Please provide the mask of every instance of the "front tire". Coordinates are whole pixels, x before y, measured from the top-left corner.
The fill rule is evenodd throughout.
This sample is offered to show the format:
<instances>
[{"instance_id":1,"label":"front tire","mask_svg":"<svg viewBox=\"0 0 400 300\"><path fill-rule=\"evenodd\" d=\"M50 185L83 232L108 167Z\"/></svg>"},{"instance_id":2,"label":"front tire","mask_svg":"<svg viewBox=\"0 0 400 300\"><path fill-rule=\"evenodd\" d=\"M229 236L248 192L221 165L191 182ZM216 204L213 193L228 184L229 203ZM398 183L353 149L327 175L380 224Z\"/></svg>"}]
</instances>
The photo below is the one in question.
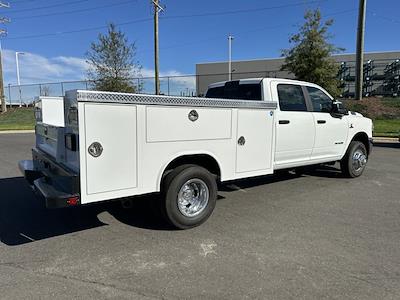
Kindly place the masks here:
<instances>
[{"instance_id":1,"label":"front tire","mask_svg":"<svg viewBox=\"0 0 400 300\"><path fill-rule=\"evenodd\" d=\"M188 229L198 226L206 221L210 216L215 208L217 196L217 188L216 179L214 175L204 168L196 165L185 165L177 168L168 174L164 181L164 201L162 205L163 214L167 221L177 228L182 229Z\"/></svg>"},{"instance_id":2,"label":"front tire","mask_svg":"<svg viewBox=\"0 0 400 300\"><path fill-rule=\"evenodd\" d=\"M340 163L341 167L342 173L347 177L353 178L361 176L366 166L368 159L368 154L366 148L364 144L358 141L352 141L349 146L347 151Z\"/></svg>"}]
</instances>

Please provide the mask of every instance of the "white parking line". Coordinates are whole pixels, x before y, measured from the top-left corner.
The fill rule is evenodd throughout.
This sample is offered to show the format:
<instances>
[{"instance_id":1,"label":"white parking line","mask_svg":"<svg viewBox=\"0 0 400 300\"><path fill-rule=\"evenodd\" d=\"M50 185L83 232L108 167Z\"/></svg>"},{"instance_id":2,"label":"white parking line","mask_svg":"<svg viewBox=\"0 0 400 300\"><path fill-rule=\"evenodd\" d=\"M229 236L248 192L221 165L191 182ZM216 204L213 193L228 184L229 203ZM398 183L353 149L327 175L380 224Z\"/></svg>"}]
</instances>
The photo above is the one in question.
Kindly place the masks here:
<instances>
[{"instance_id":1,"label":"white parking line","mask_svg":"<svg viewBox=\"0 0 400 300\"><path fill-rule=\"evenodd\" d=\"M22 233L20 233L21 236L33 242L36 241L34 239Z\"/></svg>"}]
</instances>

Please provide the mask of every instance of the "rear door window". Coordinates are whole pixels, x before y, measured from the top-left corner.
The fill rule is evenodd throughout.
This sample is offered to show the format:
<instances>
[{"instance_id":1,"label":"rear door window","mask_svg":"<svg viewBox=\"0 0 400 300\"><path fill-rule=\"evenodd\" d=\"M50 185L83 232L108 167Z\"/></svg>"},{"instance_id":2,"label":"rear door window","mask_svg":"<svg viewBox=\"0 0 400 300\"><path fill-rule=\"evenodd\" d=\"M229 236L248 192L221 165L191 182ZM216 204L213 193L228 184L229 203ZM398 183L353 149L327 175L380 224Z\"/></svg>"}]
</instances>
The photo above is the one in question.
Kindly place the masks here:
<instances>
[{"instance_id":1,"label":"rear door window","mask_svg":"<svg viewBox=\"0 0 400 300\"><path fill-rule=\"evenodd\" d=\"M206 98L219 98L230 99L251 100L259 101L263 99L262 98L261 83L249 84L240 84L239 81L233 81L231 82L227 82L224 86L211 88L207 91Z\"/></svg>"},{"instance_id":2,"label":"rear door window","mask_svg":"<svg viewBox=\"0 0 400 300\"><path fill-rule=\"evenodd\" d=\"M281 112L282 111L307 111L306 101L303 92L301 85L285 84L278 84L277 88L278 92L279 102Z\"/></svg>"}]
</instances>

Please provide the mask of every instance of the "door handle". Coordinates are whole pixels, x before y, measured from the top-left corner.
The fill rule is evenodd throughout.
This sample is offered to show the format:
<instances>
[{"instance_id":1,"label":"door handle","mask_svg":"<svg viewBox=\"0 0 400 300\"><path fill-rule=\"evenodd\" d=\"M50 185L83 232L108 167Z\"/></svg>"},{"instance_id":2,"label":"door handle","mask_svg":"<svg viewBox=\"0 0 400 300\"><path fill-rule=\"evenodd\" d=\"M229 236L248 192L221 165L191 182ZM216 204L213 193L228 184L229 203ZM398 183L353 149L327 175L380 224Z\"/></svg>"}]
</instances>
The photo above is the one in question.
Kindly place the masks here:
<instances>
[{"instance_id":1,"label":"door handle","mask_svg":"<svg viewBox=\"0 0 400 300\"><path fill-rule=\"evenodd\" d=\"M320 124L325 124L326 122L326 120L317 120L317 123Z\"/></svg>"},{"instance_id":2,"label":"door handle","mask_svg":"<svg viewBox=\"0 0 400 300\"><path fill-rule=\"evenodd\" d=\"M279 120L279 124L288 124L291 122L288 120Z\"/></svg>"}]
</instances>

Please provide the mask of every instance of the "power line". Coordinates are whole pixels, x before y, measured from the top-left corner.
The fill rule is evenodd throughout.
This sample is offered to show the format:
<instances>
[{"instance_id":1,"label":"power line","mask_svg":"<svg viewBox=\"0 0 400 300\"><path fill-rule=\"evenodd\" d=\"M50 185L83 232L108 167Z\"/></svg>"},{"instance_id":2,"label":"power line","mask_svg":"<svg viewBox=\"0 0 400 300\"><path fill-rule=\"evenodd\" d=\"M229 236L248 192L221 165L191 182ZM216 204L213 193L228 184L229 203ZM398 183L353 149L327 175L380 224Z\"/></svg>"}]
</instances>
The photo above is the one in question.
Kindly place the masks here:
<instances>
[{"instance_id":1,"label":"power line","mask_svg":"<svg viewBox=\"0 0 400 300\"><path fill-rule=\"evenodd\" d=\"M75 30L55 32L51 33L45 33L32 35L28 35L12 37L8 37L5 39L10 40L14 40L29 39L46 37L55 36L66 34L72 34L76 33L93 31L106 28L109 27L106 25L102 25L104 26L100 26L84 28ZM116 23L117 26L121 26L138 23L147 22L148 22L154 19L152 18L145 18L143 19L139 19L120 23ZM325 15L327 18L327 16L331 16L337 14L348 13L346 12L354 11L354 9L350 10L347 10L335 13L336 14ZM184 16L171 16L173 17L163 18L160 19L167 19L180 18ZM209 13L213 15L220 13ZM316 2L318 1L310 1L312 2L308 2L306 3ZM205 15L210 15L208 14L202 14ZM190 16L192 15L188 15L186 16ZM268 8L263 8L266 9ZM239 11L234 11L237 12ZM225 12L228 13L230 12Z\"/></svg>"},{"instance_id":2,"label":"power line","mask_svg":"<svg viewBox=\"0 0 400 300\"><path fill-rule=\"evenodd\" d=\"M269 10L283 8L299 6L305 4L319 3L321 0L311 1L277 6L252 9L239 10L223 12L198 14L189 15L185 15L169 16L161 18L163 19L170 19L185 18L194 17L213 16L234 14L251 12L258 11ZM41 17L53 16L69 14L84 12L94 10L127 4L133 2L133 0L124 2L111 4L89 8L79 9L63 12L58 12L31 16L12 18L15 20L19 20L36 18ZM45 8L62 6L65 4L58 4L50 6L38 8L36 9L41 9ZM69 2L67 4L72 4L76 3L90 1L88 0L79 0L81 1ZM26 10L21 10L13 12L21 12ZM323 2L328 0L322 0ZM33 10L31 9L25 9L28 10ZM35 1L31 0L29 1Z\"/></svg>"},{"instance_id":3,"label":"power line","mask_svg":"<svg viewBox=\"0 0 400 300\"><path fill-rule=\"evenodd\" d=\"M8 37L5 39L9 40L13 40L28 39L45 37L61 35L66 34L71 34L76 33L93 31L101 29L108 28L107 24L102 26L92 27L82 29L67 31L63 31L51 33L47 33L34 35L30 35L13 37ZM117 23L114 25L121 26L138 23L151 21L154 19L152 18L144 18L146 19L141 19L124 22L120 23Z\"/></svg>"},{"instance_id":4,"label":"power line","mask_svg":"<svg viewBox=\"0 0 400 300\"><path fill-rule=\"evenodd\" d=\"M57 16L62 15L78 13L84 12L101 9L112 7L119 6L131 3L136 2L136 0L131 0L123 2L117 3L116 3L100 6L95 6L97 7L78 9L69 11L52 13L36 15L30 16L13 18L13 20L22 20L43 17Z\"/></svg>"},{"instance_id":5,"label":"power line","mask_svg":"<svg viewBox=\"0 0 400 300\"><path fill-rule=\"evenodd\" d=\"M18 3L32 2L39 1L37 0L13 0L12 2L13 4Z\"/></svg>"},{"instance_id":6,"label":"power line","mask_svg":"<svg viewBox=\"0 0 400 300\"><path fill-rule=\"evenodd\" d=\"M9 14L13 14L18 13L36 10L41 10L51 8L59 7L69 5L77 4L90 1L91 0L78 0L74 1L70 1L56 4L45 6L30 8L23 9L11 11Z\"/></svg>"},{"instance_id":7,"label":"power line","mask_svg":"<svg viewBox=\"0 0 400 300\"><path fill-rule=\"evenodd\" d=\"M167 16L162 18L163 19L170 19L189 18L198 17L213 16L228 15L245 13L262 11L269 10L279 9L284 8L300 6L307 4L312 4L319 3L322 1L329 1L327 0L314 0L312 1L305 1L288 4L276 6L257 8L250 9L234 10L231 11L213 12L196 14L184 15Z\"/></svg>"},{"instance_id":8,"label":"power line","mask_svg":"<svg viewBox=\"0 0 400 300\"><path fill-rule=\"evenodd\" d=\"M367 10L367 12L371 14L374 17L380 18L380 19L394 23L400 24L400 20L398 20L388 17L383 16L376 13L370 10Z\"/></svg>"},{"instance_id":9,"label":"power line","mask_svg":"<svg viewBox=\"0 0 400 300\"><path fill-rule=\"evenodd\" d=\"M204 39L197 40L194 42L190 42L170 45L165 47L161 47L160 49L162 50L166 50L183 47L195 45L204 43L209 41L214 40L220 39L225 36L225 32L224 34L214 35L216 36L206 38ZM261 31L273 29L277 29L281 28L285 26L295 26L294 23L281 23L283 24L271 25L273 26L270 25L243 31L235 32L235 36L238 37L250 33ZM347 9L349 10L345 10L334 12L335 13L325 14L323 17L327 18L330 17L344 14L357 11L357 9ZM152 51L149 49L145 49L136 52L140 53ZM297 23L302 21L298 20Z\"/></svg>"}]
</instances>

